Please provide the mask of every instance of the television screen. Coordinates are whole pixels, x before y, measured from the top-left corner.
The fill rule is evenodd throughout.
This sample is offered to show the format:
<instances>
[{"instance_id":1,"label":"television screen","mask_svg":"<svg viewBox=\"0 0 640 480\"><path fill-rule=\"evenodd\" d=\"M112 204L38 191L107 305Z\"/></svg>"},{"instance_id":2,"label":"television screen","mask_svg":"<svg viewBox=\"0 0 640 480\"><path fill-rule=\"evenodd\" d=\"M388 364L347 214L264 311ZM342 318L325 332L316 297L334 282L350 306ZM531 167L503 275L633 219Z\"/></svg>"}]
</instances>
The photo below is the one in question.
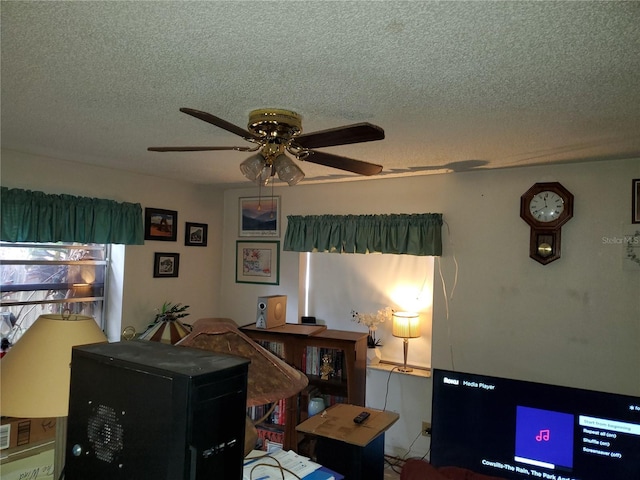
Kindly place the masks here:
<instances>
[{"instance_id":1,"label":"television screen","mask_svg":"<svg viewBox=\"0 0 640 480\"><path fill-rule=\"evenodd\" d=\"M436 467L455 466L510 480L535 479L564 480L623 480L640 479L640 397L630 396L473 374L433 369L432 430L430 462Z\"/></svg>"}]
</instances>

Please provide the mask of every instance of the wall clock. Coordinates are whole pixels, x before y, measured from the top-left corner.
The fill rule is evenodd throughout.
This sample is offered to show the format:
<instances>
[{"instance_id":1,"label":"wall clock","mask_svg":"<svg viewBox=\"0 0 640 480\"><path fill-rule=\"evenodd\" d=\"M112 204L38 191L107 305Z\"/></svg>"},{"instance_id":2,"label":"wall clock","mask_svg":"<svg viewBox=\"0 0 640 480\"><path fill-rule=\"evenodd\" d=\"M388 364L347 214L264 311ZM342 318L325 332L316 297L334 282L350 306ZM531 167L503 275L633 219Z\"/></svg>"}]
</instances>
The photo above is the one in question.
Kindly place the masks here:
<instances>
[{"instance_id":1,"label":"wall clock","mask_svg":"<svg viewBox=\"0 0 640 480\"><path fill-rule=\"evenodd\" d=\"M573 217L573 195L558 182L544 182L535 184L521 196L520 216L531 228L529 257L544 265L560 258L561 250L561 227Z\"/></svg>"}]
</instances>

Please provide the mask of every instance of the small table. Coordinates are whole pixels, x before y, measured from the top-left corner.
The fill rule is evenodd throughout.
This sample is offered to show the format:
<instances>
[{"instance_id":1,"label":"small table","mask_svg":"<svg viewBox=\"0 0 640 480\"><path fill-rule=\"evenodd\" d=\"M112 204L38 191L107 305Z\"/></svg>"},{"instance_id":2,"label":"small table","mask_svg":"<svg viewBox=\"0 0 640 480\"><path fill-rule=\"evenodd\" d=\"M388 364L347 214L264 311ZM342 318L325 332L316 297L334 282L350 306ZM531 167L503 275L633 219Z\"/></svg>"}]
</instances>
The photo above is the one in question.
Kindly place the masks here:
<instances>
[{"instance_id":1,"label":"small table","mask_svg":"<svg viewBox=\"0 0 640 480\"><path fill-rule=\"evenodd\" d=\"M394 424L399 418L398 413L379 410L348 404L336 404L326 410L321 414L311 417L296 427L297 431L317 437L316 455L318 463L343 474L346 480L382 480L384 475L384 432ZM361 424L354 423L353 418L363 411L370 412L369 418Z\"/></svg>"}]
</instances>

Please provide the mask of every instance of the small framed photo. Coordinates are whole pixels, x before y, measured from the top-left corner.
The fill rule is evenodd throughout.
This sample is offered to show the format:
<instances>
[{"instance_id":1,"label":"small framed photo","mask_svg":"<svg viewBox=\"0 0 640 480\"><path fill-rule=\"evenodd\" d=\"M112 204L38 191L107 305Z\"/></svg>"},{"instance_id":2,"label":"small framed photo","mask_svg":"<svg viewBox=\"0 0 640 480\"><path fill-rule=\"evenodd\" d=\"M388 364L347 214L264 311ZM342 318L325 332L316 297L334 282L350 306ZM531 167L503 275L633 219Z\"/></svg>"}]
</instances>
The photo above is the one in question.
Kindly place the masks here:
<instances>
[{"instance_id":1,"label":"small framed photo","mask_svg":"<svg viewBox=\"0 0 640 480\"><path fill-rule=\"evenodd\" d=\"M640 179L633 179L632 182L632 223L636 224L640 223Z\"/></svg>"},{"instance_id":2,"label":"small framed photo","mask_svg":"<svg viewBox=\"0 0 640 480\"><path fill-rule=\"evenodd\" d=\"M145 208L145 231L144 240L175 241L177 240L178 215L177 211L168 210L153 208Z\"/></svg>"},{"instance_id":3,"label":"small framed photo","mask_svg":"<svg viewBox=\"0 0 640 480\"><path fill-rule=\"evenodd\" d=\"M280 233L280 197L276 196L270 197L241 197L239 200L239 236L244 237L279 237Z\"/></svg>"},{"instance_id":4,"label":"small framed photo","mask_svg":"<svg viewBox=\"0 0 640 480\"><path fill-rule=\"evenodd\" d=\"M207 246L207 242L208 224L186 222L185 227L185 246Z\"/></svg>"},{"instance_id":5,"label":"small framed photo","mask_svg":"<svg viewBox=\"0 0 640 480\"><path fill-rule=\"evenodd\" d=\"M173 253L155 252L153 278L178 277L179 267L179 261L180 257L179 253Z\"/></svg>"},{"instance_id":6,"label":"small framed photo","mask_svg":"<svg viewBox=\"0 0 640 480\"><path fill-rule=\"evenodd\" d=\"M266 284L279 285L279 252L280 241L243 241L239 240L236 244L236 283Z\"/></svg>"}]
</instances>

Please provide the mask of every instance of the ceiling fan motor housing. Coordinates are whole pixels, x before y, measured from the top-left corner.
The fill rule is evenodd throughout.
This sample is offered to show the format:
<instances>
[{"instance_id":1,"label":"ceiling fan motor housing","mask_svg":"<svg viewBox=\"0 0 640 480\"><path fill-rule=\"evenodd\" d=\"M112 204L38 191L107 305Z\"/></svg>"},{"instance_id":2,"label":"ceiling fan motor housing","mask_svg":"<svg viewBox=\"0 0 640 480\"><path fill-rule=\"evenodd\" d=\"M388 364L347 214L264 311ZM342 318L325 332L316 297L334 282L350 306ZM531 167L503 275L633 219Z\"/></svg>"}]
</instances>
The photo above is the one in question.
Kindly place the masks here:
<instances>
[{"instance_id":1,"label":"ceiling fan motor housing","mask_svg":"<svg viewBox=\"0 0 640 480\"><path fill-rule=\"evenodd\" d=\"M285 142L298 135L302 132L302 117L297 113L292 111L280 109L258 109L250 112L249 117L248 130L256 135L266 137L274 140L279 139Z\"/></svg>"}]
</instances>

